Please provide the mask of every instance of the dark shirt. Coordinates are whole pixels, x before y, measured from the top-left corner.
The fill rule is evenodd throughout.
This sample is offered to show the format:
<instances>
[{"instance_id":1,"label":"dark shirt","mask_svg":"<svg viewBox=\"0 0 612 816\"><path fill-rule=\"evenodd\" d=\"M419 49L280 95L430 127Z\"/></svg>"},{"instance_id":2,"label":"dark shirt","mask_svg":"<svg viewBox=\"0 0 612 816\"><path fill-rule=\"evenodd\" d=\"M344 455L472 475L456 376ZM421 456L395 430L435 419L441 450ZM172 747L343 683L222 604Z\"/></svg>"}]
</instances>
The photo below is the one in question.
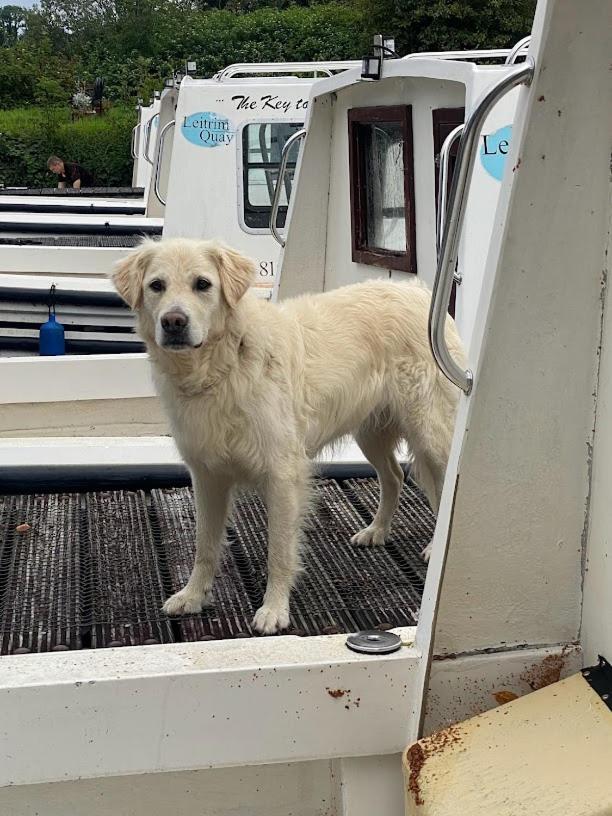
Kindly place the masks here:
<instances>
[{"instance_id":1,"label":"dark shirt","mask_svg":"<svg viewBox=\"0 0 612 816\"><path fill-rule=\"evenodd\" d=\"M59 182L64 182L68 185L72 186L76 180L81 180L81 187L92 187L94 182L92 174L76 162L64 162L64 173L58 176Z\"/></svg>"}]
</instances>

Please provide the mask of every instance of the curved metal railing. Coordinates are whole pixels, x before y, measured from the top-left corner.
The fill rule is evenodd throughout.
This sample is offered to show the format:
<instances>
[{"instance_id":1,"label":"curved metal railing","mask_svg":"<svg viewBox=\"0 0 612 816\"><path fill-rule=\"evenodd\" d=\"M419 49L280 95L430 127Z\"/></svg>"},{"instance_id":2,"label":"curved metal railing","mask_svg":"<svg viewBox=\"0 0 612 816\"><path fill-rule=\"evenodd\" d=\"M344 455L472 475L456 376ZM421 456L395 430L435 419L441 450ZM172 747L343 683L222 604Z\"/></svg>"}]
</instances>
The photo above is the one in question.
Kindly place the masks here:
<instances>
[{"instance_id":1,"label":"curved metal railing","mask_svg":"<svg viewBox=\"0 0 612 816\"><path fill-rule=\"evenodd\" d=\"M526 52L529 46L531 40L531 36L526 36L517 42L510 51L505 61L505 64L515 64L518 57Z\"/></svg>"},{"instance_id":2,"label":"curved metal railing","mask_svg":"<svg viewBox=\"0 0 612 816\"><path fill-rule=\"evenodd\" d=\"M446 344L445 326L462 225L464 220L468 189L476 156L480 132L488 114L496 102L514 87L523 84L530 85L534 72L534 61L528 56L525 61L509 70L499 81L488 90L470 114L464 126L458 152L448 204L444 229L440 242L440 250L431 301L428 330L431 350L438 366L444 375L467 394L471 392L473 381L473 372L460 367L453 358Z\"/></svg>"},{"instance_id":3,"label":"curved metal railing","mask_svg":"<svg viewBox=\"0 0 612 816\"><path fill-rule=\"evenodd\" d=\"M285 245L285 240L279 232L277 226L278 211L288 162L289 153L293 145L297 142L301 141L306 135L306 129L301 129L288 138L282 150L277 180L271 205L270 218L269 226L273 236L283 249Z\"/></svg>"},{"instance_id":4,"label":"curved metal railing","mask_svg":"<svg viewBox=\"0 0 612 816\"><path fill-rule=\"evenodd\" d=\"M335 71L347 70L361 65L361 61L349 60L343 61L301 62L273 63L238 63L230 65L215 74L213 79L219 81L242 74L286 74L291 72L321 74L325 76L332 76Z\"/></svg>"},{"instance_id":5,"label":"curved metal railing","mask_svg":"<svg viewBox=\"0 0 612 816\"><path fill-rule=\"evenodd\" d=\"M130 150L132 159L136 160L138 157L136 146L137 142L137 135L136 135L140 128L140 122L133 127L131 134L131 139Z\"/></svg>"},{"instance_id":6,"label":"curved metal railing","mask_svg":"<svg viewBox=\"0 0 612 816\"><path fill-rule=\"evenodd\" d=\"M149 164L153 165L153 159L150 157L149 152L151 140L151 136L153 125L154 120L158 119L160 115L158 111L149 119L146 126L145 143L143 151L143 155L146 160Z\"/></svg>"},{"instance_id":7,"label":"curved metal railing","mask_svg":"<svg viewBox=\"0 0 612 816\"><path fill-rule=\"evenodd\" d=\"M159 134L159 141L155 167L154 182L154 191L157 198L160 203L165 206L166 204L166 200L162 198L161 192L159 187L160 179L160 174L166 134L170 128L175 126L175 120L171 120L164 126Z\"/></svg>"}]
</instances>

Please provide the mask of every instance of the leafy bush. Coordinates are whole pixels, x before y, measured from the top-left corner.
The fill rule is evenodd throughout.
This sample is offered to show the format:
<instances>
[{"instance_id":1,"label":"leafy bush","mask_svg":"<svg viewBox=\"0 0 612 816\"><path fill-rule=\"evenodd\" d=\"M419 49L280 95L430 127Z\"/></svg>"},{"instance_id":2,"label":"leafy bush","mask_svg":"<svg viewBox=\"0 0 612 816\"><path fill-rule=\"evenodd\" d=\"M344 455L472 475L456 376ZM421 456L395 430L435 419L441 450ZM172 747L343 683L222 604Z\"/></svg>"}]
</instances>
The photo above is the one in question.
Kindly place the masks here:
<instances>
[{"instance_id":1,"label":"leafy bush","mask_svg":"<svg viewBox=\"0 0 612 816\"><path fill-rule=\"evenodd\" d=\"M77 161L93 173L97 183L103 186L127 186L131 185L132 163L130 155L131 131L135 123L135 112L131 108L115 107L103 116L91 115L72 120L69 111L61 108L27 108L0 112L0 182L7 186L55 186L57 179L47 170L46 163L49 155L56 154L67 160Z\"/></svg>"}]
</instances>

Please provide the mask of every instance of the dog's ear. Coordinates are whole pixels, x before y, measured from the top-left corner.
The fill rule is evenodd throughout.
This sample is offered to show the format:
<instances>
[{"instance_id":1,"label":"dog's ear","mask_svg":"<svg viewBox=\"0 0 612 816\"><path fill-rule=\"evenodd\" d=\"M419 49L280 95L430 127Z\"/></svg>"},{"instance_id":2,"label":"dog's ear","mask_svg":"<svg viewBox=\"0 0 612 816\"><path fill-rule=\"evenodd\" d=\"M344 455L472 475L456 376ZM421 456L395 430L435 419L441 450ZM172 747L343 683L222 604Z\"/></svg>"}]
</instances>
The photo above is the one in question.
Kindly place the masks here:
<instances>
[{"instance_id":1,"label":"dog's ear","mask_svg":"<svg viewBox=\"0 0 612 816\"><path fill-rule=\"evenodd\" d=\"M137 249L116 264L111 275L111 279L120 296L134 310L138 309L142 302L142 295L144 275L156 249L156 243L152 241L146 241Z\"/></svg>"},{"instance_id":2,"label":"dog's ear","mask_svg":"<svg viewBox=\"0 0 612 816\"><path fill-rule=\"evenodd\" d=\"M233 309L252 284L255 276L255 264L251 259L239 252L220 243L215 242L208 249L218 268L223 294L229 306Z\"/></svg>"}]
</instances>

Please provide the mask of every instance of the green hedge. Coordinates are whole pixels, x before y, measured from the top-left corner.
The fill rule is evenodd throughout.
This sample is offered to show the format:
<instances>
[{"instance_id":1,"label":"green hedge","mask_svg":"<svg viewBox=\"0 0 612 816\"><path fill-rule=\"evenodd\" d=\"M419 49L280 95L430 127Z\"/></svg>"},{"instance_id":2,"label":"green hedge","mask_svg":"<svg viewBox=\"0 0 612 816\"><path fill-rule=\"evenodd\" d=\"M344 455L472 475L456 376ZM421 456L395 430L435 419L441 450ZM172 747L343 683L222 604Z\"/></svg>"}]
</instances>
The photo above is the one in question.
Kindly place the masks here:
<instances>
[{"instance_id":1,"label":"green hedge","mask_svg":"<svg viewBox=\"0 0 612 816\"><path fill-rule=\"evenodd\" d=\"M46 163L49 156L55 153L66 160L77 161L92 172L100 186L130 186L132 177L132 160L130 154L131 131L136 121L135 111L127 107L114 107L102 116L92 115L72 121L70 112L65 108L29 108L0 111L0 182L7 186L56 186L58 178L47 170Z\"/></svg>"}]
</instances>

